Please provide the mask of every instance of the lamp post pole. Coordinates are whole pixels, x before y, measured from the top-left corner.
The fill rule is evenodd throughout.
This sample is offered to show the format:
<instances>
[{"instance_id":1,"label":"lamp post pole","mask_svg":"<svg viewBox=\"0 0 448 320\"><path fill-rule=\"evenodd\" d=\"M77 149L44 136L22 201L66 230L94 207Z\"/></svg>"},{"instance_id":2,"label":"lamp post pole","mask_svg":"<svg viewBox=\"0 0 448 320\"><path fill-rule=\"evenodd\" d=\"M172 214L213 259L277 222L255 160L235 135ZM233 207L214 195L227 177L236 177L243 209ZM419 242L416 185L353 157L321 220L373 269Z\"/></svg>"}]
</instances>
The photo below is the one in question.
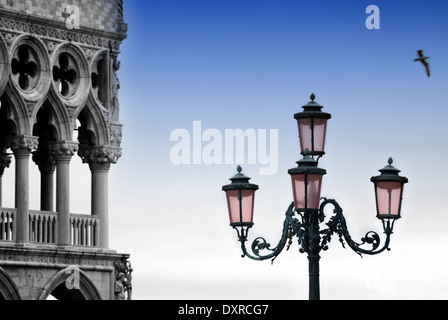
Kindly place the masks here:
<instances>
[{"instance_id":1,"label":"lamp post pole","mask_svg":"<svg viewBox=\"0 0 448 320\"><path fill-rule=\"evenodd\" d=\"M320 300L320 269L319 265L320 259L320 250L321 250L319 245L320 241L319 230L319 225L317 219L317 215L312 214L309 218L310 222L309 229L310 227L310 251L308 252L309 270L309 300Z\"/></svg>"},{"instance_id":2,"label":"lamp post pole","mask_svg":"<svg viewBox=\"0 0 448 320\"><path fill-rule=\"evenodd\" d=\"M337 235L344 248L346 243L352 250L359 254L375 255L389 249L390 239L395 221L401 218L401 208L404 184L408 183L408 178L399 175L400 171L392 166L393 161L390 157L387 166L380 170L381 174L370 179L374 184L377 213L377 218L381 220L386 238L382 247L380 237L375 231L368 232L359 242L355 242L350 235L342 209L338 203L332 199L321 198L322 177L327 173L325 169L319 168L314 156L321 157L325 154L324 150L327 121L332 116L321 111L322 107L315 102L313 94L309 103L303 107L305 112L294 115L298 122L303 159L297 162L298 166L288 171L291 176L294 200L286 212L282 235L278 245L274 248L262 237L256 238L252 243L250 252L246 246L248 238L249 229L253 227L253 214L255 193L259 186L248 182L252 179L242 174L242 168L238 166L236 175L230 179L232 183L221 188L226 192L230 221L230 225L236 230L244 257L259 261L271 259L274 261L287 245L287 251L293 242L293 237L297 238L300 253L307 253L309 264L309 300L320 300L319 265L321 251L326 251L333 236ZM333 206L333 214L330 219L326 219L325 208L329 205ZM320 228L324 222L327 228Z\"/></svg>"}]
</instances>

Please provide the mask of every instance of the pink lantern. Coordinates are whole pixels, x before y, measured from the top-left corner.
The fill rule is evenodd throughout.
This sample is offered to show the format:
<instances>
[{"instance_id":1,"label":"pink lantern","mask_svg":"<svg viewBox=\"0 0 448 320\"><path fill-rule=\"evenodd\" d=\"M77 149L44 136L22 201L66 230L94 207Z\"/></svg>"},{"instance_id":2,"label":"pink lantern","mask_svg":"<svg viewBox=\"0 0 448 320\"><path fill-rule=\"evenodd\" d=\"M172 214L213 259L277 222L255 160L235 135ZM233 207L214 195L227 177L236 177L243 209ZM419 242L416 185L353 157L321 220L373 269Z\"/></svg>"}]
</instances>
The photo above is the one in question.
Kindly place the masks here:
<instances>
[{"instance_id":1,"label":"pink lantern","mask_svg":"<svg viewBox=\"0 0 448 320\"><path fill-rule=\"evenodd\" d=\"M301 150L303 156L305 151L308 148L310 156L321 156L325 154L325 148L327 125L328 120L331 119L331 115L321 111L323 107L313 100L315 100L315 95L311 94L311 101L303 107L304 111L296 114L294 116L298 123L299 134Z\"/></svg>"},{"instance_id":2,"label":"pink lantern","mask_svg":"<svg viewBox=\"0 0 448 320\"><path fill-rule=\"evenodd\" d=\"M305 150L305 155L303 159L297 162L299 167L288 170L288 173L291 175L293 192L294 204L296 210L301 211L317 211L320 206L321 191L323 174L324 176L326 174L326 170L318 167L318 162L308 155L308 150Z\"/></svg>"},{"instance_id":3,"label":"pink lantern","mask_svg":"<svg viewBox=\"0 0 448 320\"><path fill-rule=\"evenodd\" d=\"M241 173L242 169L239 165L238 168L238 173L231 179L232 183L228 185L223 186L222 190L226 192L227 203L229 212L230 224L231 226L236 227L253 226L254 199L256 190L258 190L258 185L252 184L249 183L250 178Z\"/></svg>"},{"instance_id":4,"label":"pink lantern","mask_svg":"<svg viewBox=\"0 0 448 320\"><path fill-rule=\"evenodd\" d=\"M377 217L380 219L397 219L401 218L401 207L403 195L404 184L408 183L408 179L399 175L400 170L399 170L392 166L393 162L392 158L388 160L389 165L380 170L381 175L371 178L371 180L374 184L375 188L376 203L377 209Z\"/></svg>"}]
</instances>

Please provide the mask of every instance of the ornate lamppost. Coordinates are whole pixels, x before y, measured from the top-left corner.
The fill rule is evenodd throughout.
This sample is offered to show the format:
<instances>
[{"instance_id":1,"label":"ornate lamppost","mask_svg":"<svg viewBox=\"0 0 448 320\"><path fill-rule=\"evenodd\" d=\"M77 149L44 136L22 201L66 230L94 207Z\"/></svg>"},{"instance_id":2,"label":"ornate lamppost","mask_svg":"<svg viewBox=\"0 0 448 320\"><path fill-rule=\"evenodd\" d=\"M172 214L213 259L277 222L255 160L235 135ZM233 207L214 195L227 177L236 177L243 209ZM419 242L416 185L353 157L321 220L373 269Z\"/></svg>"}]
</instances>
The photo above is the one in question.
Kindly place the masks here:
<instances>
[{"instance_id":1,"label":"ornate lamppost","mask_svg":"<svg viewBox=\"0 0 448 320\"><path fill-rule=\"evenodd\" d=\"M386 238L382 247L379 234L371 230L359 242L355 242L350 235L342 209L336 201L331 199L321 198L322 177L326 174L326 170L318 167L318 161L324 154L327 121L331 118L330 114L321 111L323 107L316 102L314 93L309 103L303 107L304 111L294 116L298 122L301 152L304 158L297 162L298 167L288 170L292 180L293 201L286 212L282 235L278 245L274 248L263 238L259 237L253 241L250 253L246 246L249 230L254 225L253 218L255 191L259 189L257 185L249 183L250 178L242 174L242 168L238 166L236 175L230 179L233 183L221 187L226 194L231 226L236 230L244 257L260 261L271 259L275 260L287 245L287 251L293 242L293 238L297 237L301 253L307 253L309 262L309 300L320 300L319 271L320 252L328 250L328 245L334 235L338 236L341 243L345 248L345 243L358 254L376 255L386 250L390 250L389 245L395 221L401 217L401 208L404 184L408 183L408 178L399 175L400 171L392 166L393 162L391 157L386 167L380 170L381 175L370 178L374 185L377 213L377 218L381 220ZM325 221L324 208L329 205L333 207L333 215L325 224L326 228L320 228Z\"/></svg>"}]
</instances>

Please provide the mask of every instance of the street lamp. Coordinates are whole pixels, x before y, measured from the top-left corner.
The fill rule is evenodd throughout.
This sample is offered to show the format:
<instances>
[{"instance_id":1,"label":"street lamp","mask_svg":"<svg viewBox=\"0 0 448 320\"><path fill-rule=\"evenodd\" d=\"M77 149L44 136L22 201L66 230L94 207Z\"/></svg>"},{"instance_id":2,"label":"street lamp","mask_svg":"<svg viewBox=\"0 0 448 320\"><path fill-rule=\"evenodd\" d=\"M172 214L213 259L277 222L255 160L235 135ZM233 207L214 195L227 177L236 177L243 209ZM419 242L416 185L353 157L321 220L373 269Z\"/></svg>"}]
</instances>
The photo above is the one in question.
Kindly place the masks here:
<instances>
[{"instance_id":1,"label":"street lamp","mask_svg":"<svg viewBox=\"0 0 448 320\"><path fill-rule=\"evenodd\" d=\"M233 182L229 185L223 186L223 190L226 194L229 213L230 223L232 227L249 227L253 226L253 215L255 191L258 190L258 186L254 184L249 183L250 178L241 173L242 169L239 165L237 169L238 173L234 177L230 179Z\"/></svg>"},{"instance_id":2,"label":"street lamp","mask_svg":"<svg viewBox=\"0 0 448 320\"><path fill-rule=\"evenodd\" d=\"M251 246L251 253L246 246L249 230L253 225L254 194L259 186L249 183L250 178L242 174L242 168L238 166L236 175L230 179L232 183L221 188L226 192L231 226L236 230L244 257L259 261L270 259L274 261L287 245L287 251L293 242L293 238L297 237L300 253L308 253L309 267L309 300L320 300L319 270L320 252L327 250L333 235L337 235L343 247L347 245L358 254L376 255L386 250L390 250L389 245L395 221L401 217L401 212L404 184L408 183L408 178L399 175L400 171L392 166L393 161L390 157L388 166L380 170L381 175L370 178L374 185L377 212L377 216L382 222L386 238L382 247L379 234L371 230L359 242L355 242L350 235L342 209L336 201L331 199L321 198L321 189L323 176L327 173L325 169L319 168L314 156L320 157L324 155L324 149L326 129L326 121L332 116L321 111L322 107L315 102L314 93L303 113L309 117L295 115L296 120L310 119L311 125L303 129L299 129L303 159L297 162L298 167L288 170L292 180L293 201L286 212L282 235L278 245L274 248L262 237L255 239ZM328 204L334 208L332 217L325 223L326 227L321 229L321 225L325 222L325 209ZM325 123L317 135L315 119L324 119ZM312 115L306 108L315 108Z\"/></svg>"},{"instance_id":3,"label":"street lamp","mask_svg":"<svg viewBox=\"0 0 448 320\"><path fill-rule=\"evenodd\" d=\"M305 149L304 158L297 162L298 166L299 167L291 169L287 172L291 175L292 181L293 195L295 207L298 210L309 212L316 211L319 209L322 181L323 175L326 175L326 170L318 167L318 162L309 156L309 150Z\"/></svg>"},{"instance_id":4,"label":"street lamp","mask_svg":"<svg viewBox=\"0 0 448 320\"><path fill-rule=\"evenodd\" d=\"M316 97L313 93L311 96L311 101L302 107L304 111L294 115L294 117L297 121L298 125L301 149L301 154L304 155L306 150L308 150L308 155L322 157L324 154L326 138L327 124L328 120L331 119L331 115L322 111L323 107L314 101Z\"/></svg>"},{"instance_id":5,"label":"street lamp","mask_svg":"<svg viewBox=\"0 0 448 320\"><path fill-rule=\"evenodd\" d=\"M381 219L390 219L395 220L401 218L401 202L403 194L404 185L409 180L405 177L399 176L400 171L391 165L394 163L391 157L388 162L389 165L380 170L381 175L371 178L371 180L375 186L375 191L377 210L377 217Z\"/></svg>"}]
</instances>

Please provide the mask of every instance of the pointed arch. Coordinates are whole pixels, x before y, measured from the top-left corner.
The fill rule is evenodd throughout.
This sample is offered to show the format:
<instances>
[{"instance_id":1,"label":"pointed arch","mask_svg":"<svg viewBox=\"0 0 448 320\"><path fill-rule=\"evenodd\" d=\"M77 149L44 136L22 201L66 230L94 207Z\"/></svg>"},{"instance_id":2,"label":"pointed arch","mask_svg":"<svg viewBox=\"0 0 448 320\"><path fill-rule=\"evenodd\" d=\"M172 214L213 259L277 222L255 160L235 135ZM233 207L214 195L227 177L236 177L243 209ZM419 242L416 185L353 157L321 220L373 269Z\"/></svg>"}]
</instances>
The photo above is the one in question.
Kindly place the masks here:
<instances>
[{"instance_id":1,"label":"pointed arch","mask_svg":"<svg viewBox=\"0 0 448 320\"><path fill-rule=\"evenodd\" d=\"M5 270L1 267L0 268L0 300L4 299L5 300L22 300L20 294L16 285Z\"/></svg>"},{"instance_id":2,"label":"pointed arch","mask_svg":"<svg viewBox=\"0 0 448 320\"><path fill-rule=\"evenodd\" d=\"M85 122L86 130L95 136L95 140L94 138L93 144L98 146L105 145L109 145L109 128L107 119L105 109L101 106L95 101L92 95L89 95L87 103L84 107L77 110L76 115L76 119L83 119Z\"/></svg>"},{"instance_id":3,"label":"pointed arch","mask_svg":"<svg viewBox=\"0 0 448 320\"><path fill-rule=\"evenodd\" d=\"M39 300L46 300L52 293L56 294L56 298L68 300L103 300L96 286L95 285L85 272L76 267L77 272L79 272L79 289L67 289L66 284L67 278L73 273L71 273L74 267L68 267L56 273L47 283L42 290L42 292L38 299Z\"/></svg>"},{"instance_id":4,"label":"pointed arch","mask_svg":"<svg viewBox=\"0 0 448 320\"><path fill-rule=\"evenodd\" d=\"M8 82L9 76L8 78L9 68L9 61L8 48L6 42L3 37L1 33L0 34L0 96L1 96Z\"/></svg>"},{"instance_id":5,"label":"pointed arch","mask_svg":"<svg viewBox=\"0 0 448 320\"><path fill-rule=\"evenodd\" d=\"M16 135L31 135L32 131L32 126L30 122L29 110L25 101L17 91L17 89L12 86L9 82L6 87L5 91L3 95L3 101L5 101L9 107L7 117L14 122L17 130Z\"/></svg>"},{"instance_id":6,"label":"pointed arch","mask_svg":"<svg viewBox=\"0 0 448 320\"><path fill-rule=\"evenodd\" d=\"M87 101L87 105L79 113L84 112L87 118L93 119L87 129L95 133L97 138L96 145L109 145L110 141L110 133L109 124L110 120L109 107L109 80L110 66L108 62L109 60L109 51L105 49L99 51L91 58L90 67L92 82L90 92ZM102 74L100 77L98 74L98 88L94 88L93 78L93 73ZM100 61L104 61L102 68L99 68L98 64ZM102 95L98 92L100 86L104 92Z\"/></svg>"},{"instance_id":7,"label":"pointed arch","mask_svg":"<svg viewBox=\"0 0 448 320\"><path fill-rule=\"evenodd\" d=\"M44 103L43 102L42 107L47 107L51 112L50 124L54 126L57 130L59 140L63 140L72 141L73 137L73 131L75 127L75 121L71 118L69 113L67 109L57 96L53 88L51 88ZM33 115L33 119L37 120L36 117L39 110L37 109Z\"/></svg>"}]
</instances>

